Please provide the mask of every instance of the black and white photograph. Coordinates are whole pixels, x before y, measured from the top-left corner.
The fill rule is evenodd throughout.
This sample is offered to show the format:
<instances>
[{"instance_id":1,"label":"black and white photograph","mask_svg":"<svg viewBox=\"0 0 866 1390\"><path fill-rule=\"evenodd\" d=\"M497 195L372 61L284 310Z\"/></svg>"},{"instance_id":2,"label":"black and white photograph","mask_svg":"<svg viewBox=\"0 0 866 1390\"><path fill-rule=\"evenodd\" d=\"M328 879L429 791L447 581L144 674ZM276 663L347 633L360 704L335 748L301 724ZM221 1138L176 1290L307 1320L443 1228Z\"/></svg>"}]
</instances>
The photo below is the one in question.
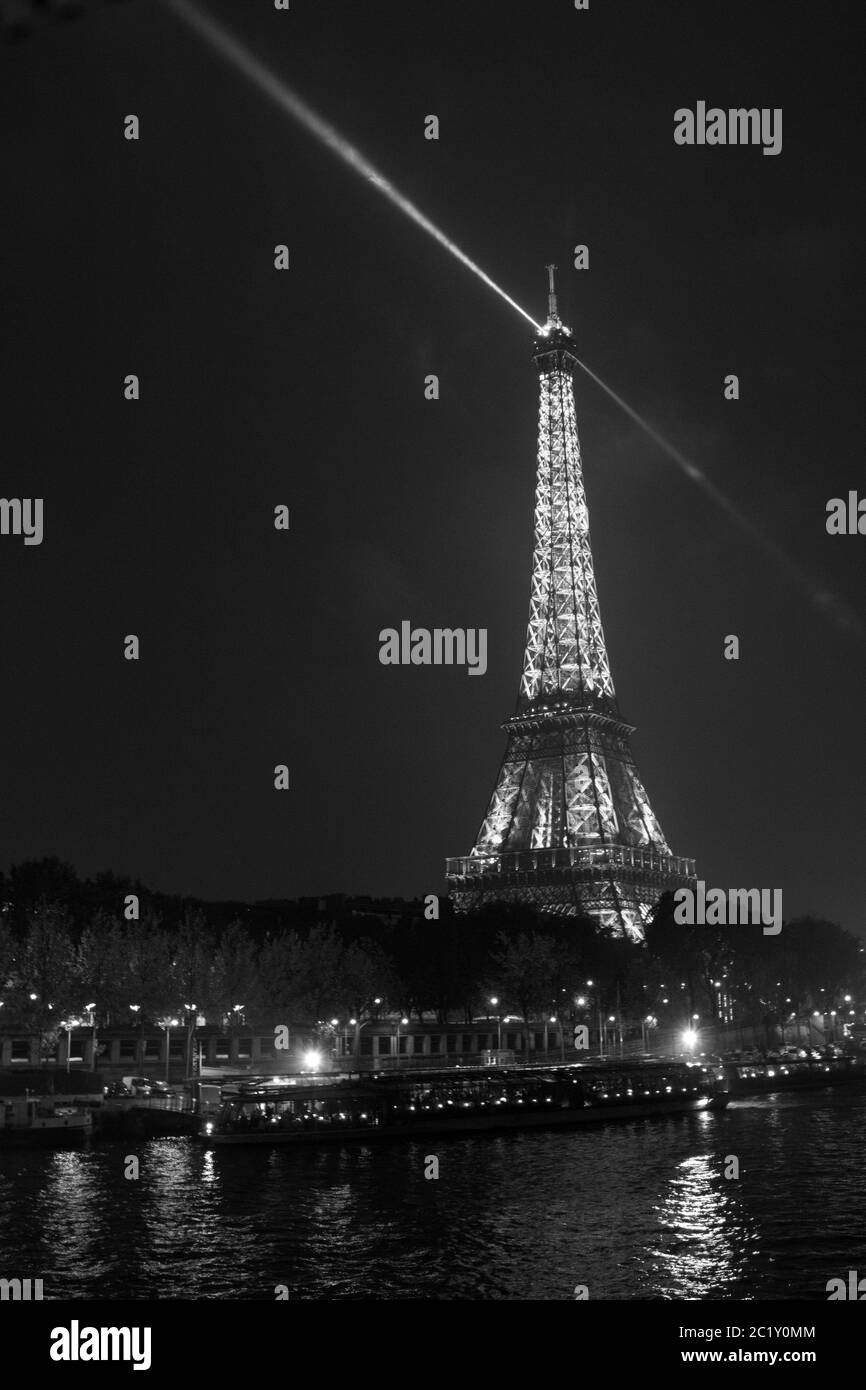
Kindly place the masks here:
<instances>
[{"instance_id":1,"label":"black and white photograph","mask_svg":"<svg viewBox=\"0 0 866 1390\"><path fill-rule=\"evenodd\" d=\"M277 1340L291 1365L314 1304L571 1303L558 1329L612 1370L666 1371L693 1363L807 1364L832 1376L855 1316L822 1305L866 1300L866 584L866 479L862 449L862 38L846 0L83 0L0 0L0 292L3 316L0 535L3 742L0 832L0 1330L29 1327L25 1365L51 1382L113 1362L113 1373L214 1374Z\"/></svg>"}]
</instances>

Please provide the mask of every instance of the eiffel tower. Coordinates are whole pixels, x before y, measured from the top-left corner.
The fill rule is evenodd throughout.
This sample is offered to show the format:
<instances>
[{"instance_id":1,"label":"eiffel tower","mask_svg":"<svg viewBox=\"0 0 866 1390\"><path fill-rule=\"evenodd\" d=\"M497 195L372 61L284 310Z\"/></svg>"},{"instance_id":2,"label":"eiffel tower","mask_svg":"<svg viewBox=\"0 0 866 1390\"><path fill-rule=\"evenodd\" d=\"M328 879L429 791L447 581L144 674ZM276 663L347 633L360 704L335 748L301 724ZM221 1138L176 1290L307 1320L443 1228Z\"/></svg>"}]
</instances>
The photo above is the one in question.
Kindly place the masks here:
<instances>
[{"instance_id":1,"label":"eiffel tower","mask_svg":"<svg viewBox=\"0 0 866 1390\"><path fill-rule=\"evenodd\" d=\"M642 940L644 924L662 893L695 882L695 861L672 856L639 777L628 742L635 729L621 719L607 655L596 588L576 422L572 375L577 362L571 333L558 316L553 266L549 266L549 315L535 342L533 356L540 378L535 534L529 624L516 712L506 721L507 747L490 805L470 855L446 860L449 891L458 913L491 901L523 901L560 916L594 916L610 934Z\"/></svg>"}]
</instances>

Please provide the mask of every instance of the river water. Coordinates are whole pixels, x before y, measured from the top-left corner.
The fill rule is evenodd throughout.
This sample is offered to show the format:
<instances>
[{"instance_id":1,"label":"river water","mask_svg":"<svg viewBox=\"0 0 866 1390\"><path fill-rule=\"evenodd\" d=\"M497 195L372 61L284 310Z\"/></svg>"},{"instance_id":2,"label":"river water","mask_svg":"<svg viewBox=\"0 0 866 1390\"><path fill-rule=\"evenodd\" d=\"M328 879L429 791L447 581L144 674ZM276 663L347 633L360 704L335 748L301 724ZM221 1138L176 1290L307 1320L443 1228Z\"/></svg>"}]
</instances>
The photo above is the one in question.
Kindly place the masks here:
<instances>
[{"instance_id":1,"label":"river water","mask_svg":"<svg viewBox=\"0 0 866 1390\"><path fill-rule=\"evenodd\" d=\"M0 1277L43 1278L45 1298L192 1298L273 1300L281 1284L292 1299L572 1299L581 1284L591 1299L826 1299L826 1281L866 1267L866 1088L858 1087L740 1100L725 1111L585 1128L339 1148L205 1150L189 1139L95 1143L80 1151L0 1151ZM127 1154L139 1158L139 1180L123 1177ZM439 1179L425 1179L426 1158L438 1157ZM739 1162L739 1178L725 1178L730 1155Z\"/></svg>"}]
</instances>

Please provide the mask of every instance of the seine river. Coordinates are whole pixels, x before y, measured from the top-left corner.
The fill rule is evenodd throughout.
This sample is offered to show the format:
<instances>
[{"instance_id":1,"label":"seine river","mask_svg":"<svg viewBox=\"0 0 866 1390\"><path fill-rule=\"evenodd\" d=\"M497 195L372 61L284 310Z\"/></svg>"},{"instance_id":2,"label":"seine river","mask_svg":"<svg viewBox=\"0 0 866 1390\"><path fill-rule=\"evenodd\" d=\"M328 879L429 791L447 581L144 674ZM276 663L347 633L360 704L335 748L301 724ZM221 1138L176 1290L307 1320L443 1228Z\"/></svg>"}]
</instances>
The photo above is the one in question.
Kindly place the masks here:
<instances>
[{"instance_id":1,"label":"seine river","mask_svg":"<svg viewBox=\"0 0 866 1390\"><path fill-rule=\"evenodd\" d=\"M586 1285L590 1299L826 1300L826 1281L866 1267L866 1089L843 1089L738 1101L726 1111L578 1129L352 1148L204 1150L188 1139L94 1143L83 1151L0 1153L0 1277L43 1278L45 1298L273 1300L279 1284L295 1299L574 1299L576 1285ZM135 1152L141 1161L138 1181L124 1178L124 1155ZM426 1156L439 1159L439 1179L424 1179ZM739 1179L725 1179L728 1155L739 1159Z\"/></svg>"}]
</instances>

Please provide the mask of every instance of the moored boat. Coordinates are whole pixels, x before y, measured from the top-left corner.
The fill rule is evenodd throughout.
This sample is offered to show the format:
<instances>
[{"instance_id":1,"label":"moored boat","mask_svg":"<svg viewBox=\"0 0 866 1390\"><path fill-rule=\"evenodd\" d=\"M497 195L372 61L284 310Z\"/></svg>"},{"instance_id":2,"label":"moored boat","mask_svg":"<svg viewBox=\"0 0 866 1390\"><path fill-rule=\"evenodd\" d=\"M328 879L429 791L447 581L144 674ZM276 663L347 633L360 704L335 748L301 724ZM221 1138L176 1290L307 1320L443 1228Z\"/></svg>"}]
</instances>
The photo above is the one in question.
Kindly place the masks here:
<instances>
[{"instance_id":1,"label":"moored boat","mask_svg":"<svg viewBox=\"0 0 866 1390\"><path fill-rule=\"evenodd\" d=\"M815 1056L770 1058L758 1061L729 1061L722 1064L732 1096L800 1089L810 1089L866 1081L866 1058L862 1054L837 1057Z\"/></svg>"},{"instance_id":2,"label":"moored boat","mask_svg":"<svg viewBox=\"0 0 866 1390\"><path fill-rule=\"evenodd\" d=\"M280 1144L364 1141L419 1137L423 1135L571 1125L642 1118L709 1108L723 1108L729 1100L724 1081L717 1069L694 1064L640 1062L529 1068L463 1069L435 1072L376 1075L368 1077L270 1078L226 1091L218 1114L203 1119L198 1136L206 1145Z\"/></svg>"},{"instance_id":3,"label":"moored boat","mask_svg":"<svg viewBox=\"0 0 866 1390\"><path fill-rule=\"evenodd\" d=\"M0 1146L35 1145L59 1146L79 1142L92 1133L93 1119L92 1110L57 1104L51 1097L15 1097L0 1097Z\"/></svg>"}]
</instances>

